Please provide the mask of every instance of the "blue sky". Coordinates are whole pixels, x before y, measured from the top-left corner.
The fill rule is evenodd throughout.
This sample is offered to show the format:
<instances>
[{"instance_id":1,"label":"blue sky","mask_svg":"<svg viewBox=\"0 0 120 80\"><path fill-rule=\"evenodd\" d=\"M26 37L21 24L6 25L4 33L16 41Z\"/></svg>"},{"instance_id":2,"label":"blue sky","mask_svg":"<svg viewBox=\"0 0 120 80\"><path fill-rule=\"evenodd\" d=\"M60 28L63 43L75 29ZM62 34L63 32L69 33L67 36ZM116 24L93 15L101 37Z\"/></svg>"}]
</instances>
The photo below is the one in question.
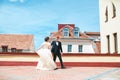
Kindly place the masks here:
<instances>
[{"instance_id":1,"label":"blue sky","mask_svg":"<svg viewBox=\"0 0 120 80\"><path fill-rule=\"evenodd\" d=\"M99 8L98 1L100 0L0 0L0 33L3 34L32 34L34 35L34 39L35 47L36 48L44 41L44 37L49 36L50 34L50 32L54 32L57 31L58 24L75 24L77 28L78 26L82 32L87 31L100 31L99 26Z\"/></svg>"}]
</instances>

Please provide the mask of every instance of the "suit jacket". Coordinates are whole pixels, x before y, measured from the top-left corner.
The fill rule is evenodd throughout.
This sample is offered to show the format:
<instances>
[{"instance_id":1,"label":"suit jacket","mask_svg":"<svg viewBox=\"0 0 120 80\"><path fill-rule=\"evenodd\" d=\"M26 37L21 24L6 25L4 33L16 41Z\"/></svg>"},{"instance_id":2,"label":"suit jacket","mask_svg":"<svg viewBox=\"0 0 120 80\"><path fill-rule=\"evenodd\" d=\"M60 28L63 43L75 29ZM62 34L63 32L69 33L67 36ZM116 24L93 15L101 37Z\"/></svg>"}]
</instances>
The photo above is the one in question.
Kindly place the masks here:
<instances>
[{"instance_id":1,"label":"suit jacket","mask_svg":"<svg viewBox=\"0 0 120 80\"><path fill-rule=\"evenodd\" d=\"M54 41L51 43L52 47L51 52L55 54L60 54L62 51L63 53L62 49L62 45L60 41L58 41L58 45L57 46L56 41Z\"/></svg>"}]
</instances>

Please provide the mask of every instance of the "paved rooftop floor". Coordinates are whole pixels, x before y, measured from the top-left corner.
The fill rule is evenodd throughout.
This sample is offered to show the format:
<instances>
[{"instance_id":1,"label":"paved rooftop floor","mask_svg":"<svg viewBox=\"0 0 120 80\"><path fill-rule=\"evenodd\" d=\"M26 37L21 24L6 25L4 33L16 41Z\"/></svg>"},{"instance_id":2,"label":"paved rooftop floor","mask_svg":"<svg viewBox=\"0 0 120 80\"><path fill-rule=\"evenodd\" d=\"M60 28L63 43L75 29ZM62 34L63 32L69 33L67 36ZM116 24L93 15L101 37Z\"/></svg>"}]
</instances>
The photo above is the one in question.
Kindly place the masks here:
<instances>
[{"instance_id":1,"label":"paved rooftop floor","mask_svg":"<svg viewBox=\"0 0 120 80\"><path fill-rule=\"evenodd\" d=\"M120 67L105 67L105 64L101 67L99 66L95 67L95 66L74 66L75 62L76 64L77 65L79 62L81 65L81 62L85 64L88 64L85 62L92 62L91 64L93 64L93 62L96 62L98 65L100 61L101 62L103 63L106 62L112 62L116 64L116 62L120 63L120 56L95 56L97 57L91 56L70 56L72 57L66 56L68 57L63 56L63 61L65 62L69 62L69 64L64 66L66 66L66 69L63 69L59 68L60 66L58 65L58 69L56 70L46 71L40 70L36 70L36 64L34 65L26 66L25 67L26 63L23 64L18 66L18 61L22 62L26 62L27 60L27 64L29 62L32 64L38 61L39 60L39 56L23 55L12 55L6 54L8 55L1 55L0 58L0 64L3 66L0 66L0 80L120 80ZM1 64L5 63L7 64L11 62L15 63L13 64L9 64L14 66L5 66ZM58 58L57 61L59 64ZM120 66L119 63L118 65ZM109 65L111 65L110 63ZM9 62L6 62L7 61Z\"/></svg>"},{"instance_id":2,"label":"paved rooftop floor","mask_svg":"<svg viewBox=\"0 0 120 80\"><path fill-rule=\"evenodd\" d=\"M0 66L0 80L120 80L120 68L104 67L100 68L102 67L66 67L66 69L62 69L58 68L57 70L53 70L49 71L45 70L46 71L40 70L36 70L36 66Z\"/></svg>"}]
</instances>

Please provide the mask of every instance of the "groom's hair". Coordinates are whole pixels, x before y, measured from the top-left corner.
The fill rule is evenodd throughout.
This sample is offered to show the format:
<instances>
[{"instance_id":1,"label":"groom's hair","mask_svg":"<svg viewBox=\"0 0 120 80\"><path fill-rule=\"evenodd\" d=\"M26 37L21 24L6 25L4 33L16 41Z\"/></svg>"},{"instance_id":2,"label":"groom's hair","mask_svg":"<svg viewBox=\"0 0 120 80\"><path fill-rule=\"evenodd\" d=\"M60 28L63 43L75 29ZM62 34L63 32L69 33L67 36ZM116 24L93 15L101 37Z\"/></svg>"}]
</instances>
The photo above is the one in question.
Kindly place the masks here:
<instances>
[{"instance_id":1,"label":"groom's hair","mask_svg":"<svg viewBox=\"0 0 120 80\"><path fill-rule=\"evenodd\" d=\"M59 36L55 37L58 39L59 39Z\"/></svg>"},{"instance_id":2,"label":"groom's hair","mask_svg":"<svg viewBox=\"0 0 120 80\"><path fill-rule=\"evenodd\" d=\"M45 39L43 40L48 41L49 39L49 37L45 37Z\"/></svg>"}]
</instances>

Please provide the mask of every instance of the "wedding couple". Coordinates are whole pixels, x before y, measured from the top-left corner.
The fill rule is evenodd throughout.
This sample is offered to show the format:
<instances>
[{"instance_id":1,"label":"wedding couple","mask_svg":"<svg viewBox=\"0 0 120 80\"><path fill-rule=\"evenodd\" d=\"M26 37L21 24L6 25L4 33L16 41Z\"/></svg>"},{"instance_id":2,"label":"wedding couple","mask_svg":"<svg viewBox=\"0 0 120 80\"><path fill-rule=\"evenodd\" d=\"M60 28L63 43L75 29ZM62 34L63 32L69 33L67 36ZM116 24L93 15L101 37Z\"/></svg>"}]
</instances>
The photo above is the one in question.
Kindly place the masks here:
<instances>
[{"instance_id":1,"label":"wedding couple","mask_svg":"<svg viewBox=\"0 0 120 80\"><path fill-rule=\"evenodd\" d=\"M58 57L60 61L61 67L61 68L65 68L63 64L62 57L61 58L62 50L62 45L60 41L59 42L59 37L55 38L57 39L51 43L49 41L49 37L47 37L43 40L45 40L45 42L43 42L36 52L38 52L36 53L40 56L40 60L39 60L36 68L42 70L56 70L57 69L57 65L55 64L56 60L56 57ZM53 57L52 55L53 53Z\"/></svg>"}]
</instances>

